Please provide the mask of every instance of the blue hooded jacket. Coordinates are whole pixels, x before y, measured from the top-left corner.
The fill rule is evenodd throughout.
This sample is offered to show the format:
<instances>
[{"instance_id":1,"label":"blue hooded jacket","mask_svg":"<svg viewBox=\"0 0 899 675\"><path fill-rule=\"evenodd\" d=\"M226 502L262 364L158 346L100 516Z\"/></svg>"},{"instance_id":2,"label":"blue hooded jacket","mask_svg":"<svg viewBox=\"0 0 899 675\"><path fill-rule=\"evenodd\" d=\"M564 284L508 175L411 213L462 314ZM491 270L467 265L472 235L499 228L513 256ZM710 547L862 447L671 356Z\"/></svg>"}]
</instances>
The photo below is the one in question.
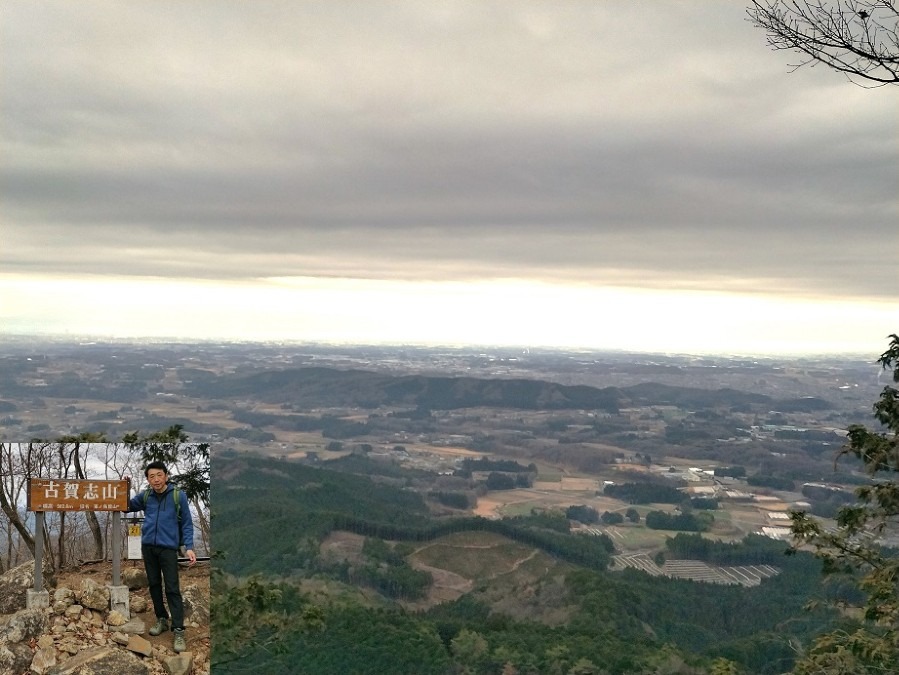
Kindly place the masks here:
<instances>
[{"instance_id":1,"label":"blue hooded jacket","mask_svg":"<svg viewBox=\"0 0 899 675\"><path fill-rule=\"evenodd\" d=\"M129 499L127 512L144 511L144 520L141 540L143 545L150 545L173 549L179 549L179 540L188 550L193 549L193 525L188 500L183 490L179 490L180 506L180 534L178 518L173 496L174 486L167 482L164 492L160 494L151 489L144 503L144 491Z\"/></svg>"}]
</instances>

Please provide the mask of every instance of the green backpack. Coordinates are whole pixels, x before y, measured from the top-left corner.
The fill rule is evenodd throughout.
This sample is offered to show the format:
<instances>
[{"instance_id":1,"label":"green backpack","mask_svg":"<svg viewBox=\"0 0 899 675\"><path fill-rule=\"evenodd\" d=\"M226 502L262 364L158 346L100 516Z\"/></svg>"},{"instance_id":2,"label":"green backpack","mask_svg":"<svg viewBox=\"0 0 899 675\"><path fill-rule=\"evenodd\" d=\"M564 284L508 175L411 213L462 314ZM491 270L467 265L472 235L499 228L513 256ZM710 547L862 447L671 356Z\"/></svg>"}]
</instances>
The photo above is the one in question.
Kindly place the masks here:
<instances>
[{"instance_id":1,"label":"green backpack","mask_svg":"<svg viewBox=\"0 0 899 675\"><path fill-rule=\"evenodd\" d=\"M179 547L183 545L183 536L181 530L180 488L176 485L173 489L172 493L178 525L179 535ZM146 505L152 489L151 488L147 488L144 493L143 498L144 504Z\"/></svg>"}]
</instances>

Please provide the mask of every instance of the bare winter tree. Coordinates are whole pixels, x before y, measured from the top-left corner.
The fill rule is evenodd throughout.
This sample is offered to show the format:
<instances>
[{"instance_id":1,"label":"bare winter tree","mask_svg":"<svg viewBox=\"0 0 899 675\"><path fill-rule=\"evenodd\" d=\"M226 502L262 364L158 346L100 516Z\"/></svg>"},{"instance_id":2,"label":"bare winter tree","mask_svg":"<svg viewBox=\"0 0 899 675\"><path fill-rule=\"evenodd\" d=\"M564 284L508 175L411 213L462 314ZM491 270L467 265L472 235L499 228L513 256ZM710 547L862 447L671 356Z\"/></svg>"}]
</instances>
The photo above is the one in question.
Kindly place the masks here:
<instances>
[{"instance_id":1,"label":"bare winter tree","mask_svg":"<svg viewBox=\"0 0 899 675\"><path fill-rule=\"evenodd\" d=\"M139 452L120 443L109 443L87 433L51 441L34 441L26 443L0 443L0 573L19 563L22 559L35 554L35 536L25 508L27 482L29 478L77 479L82 480L93 478L119 479L137 472L141 466ZM108 512L80 511L76 512L50 511L45 514L43 536L46 555L57 569L88 559L97 560L110 555L112 518Z\"/></svg>"},{"instance_id":2,"label":"bare winter tree","mask_svg":"<svg viewBox=\"0 0 899 675\"><path fill-rule=\"evenodd\" d=\"M753 0L746 12L753 24L766 30L769 44L774 50L789 50L800 54L799 62L792 64L794 70L804 66L823 64L846 75L849 80L862 86L875 87L899 83L899 9L893 0L839 0L832 2L804 0Z\"/></svg>"},{"instance_id":3,"label":"bare winter tree","mask_svg":"<svg viewBox=\"0 0 899 675\"><path fill-rule=\"evenodd\" d=\"M63 469L62 477L70 477L70 470L74 468L74 478L83 480L88 477L85 468L88 453L91 443L96 443L103 439L93 437L87 434L83 434L79 437L58 439L57 449L59 454L60 464ZM84 516L91 530L94 546L93 556L98 560L104 556L104 543L102 530L96 513L89 511L84 511ZM60 543L58 551L60 569L65 566L65 547ZM64 540L65 512L60 514L60 540Z\"/></svg>"},{"instance_id":4,"label":"bare winter tree","mask_svg":"<svg viewBox=\"0 0 899 675\"><path fill-rule=\"evenodd\" d=\"M33 442L29 443L0 443L0 509L8 520L7 530L9 537L5 554L7 566L13 566L18 557L18 543L24 544L33 556L35 548L35 540L27 525L24 507L26 485L28 476L43 476L56 475L52 472L59 470L49 443ZM50 551L50 543L46 528L42 534L45 540L45 550ZM14 533L17 538L17 543L12 542Z\"/></svg>"}]
</instances>

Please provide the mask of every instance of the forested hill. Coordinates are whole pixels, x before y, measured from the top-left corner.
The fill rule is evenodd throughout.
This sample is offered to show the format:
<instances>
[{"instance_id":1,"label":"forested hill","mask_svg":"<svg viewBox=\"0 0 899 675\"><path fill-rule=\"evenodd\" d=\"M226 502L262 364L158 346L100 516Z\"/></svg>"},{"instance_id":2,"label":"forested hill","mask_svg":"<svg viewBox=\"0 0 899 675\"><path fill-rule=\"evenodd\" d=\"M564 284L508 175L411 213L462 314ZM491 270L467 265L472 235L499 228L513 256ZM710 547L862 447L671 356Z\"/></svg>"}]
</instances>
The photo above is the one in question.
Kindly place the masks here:
<instances>
[{"instance_id":1,"label":"forested hill","mask_svg":"<svg viewBox=\"0 0 899 675\"><path fill-rule=\"evenodd\" d=\"M274 402L288 401L301 405L305 403L315 407L340 406L375 408L380 406L399 405L435 409L453 409L484 406L530 409L598 409L616 412L622 397L620 390L612 387L601 389L584 386L566 386L544 381L524 379L480 379L468 377L414 376L397 376L359 370L345 370L313 367L279 371L271 371L247 375L228 375L190 382L187 391L198 395L237 396L253 396Z\"/></svg>"},{"instance_id":2,"label":"forested hill","mask_svg":"<svg viewBox=\"0 0 899 675\"><path fill-rule=\"evenodd\" d=\"M713 390L646 383L623 388L613 387L568 386L546 381L529 379L499 379L414 375L401 376L361 370L344 370L320 367L310 367L248 374L220 375L193 369L185 380L185 394L220 398L252 396L273 403L290 403L296 406L377 408L383 406L403 406L445 410L472 407L494 407L553 410L569 409L617 411L621 408L636 405L674 405L686 408L719 407L767 410L828 409L831 405L820 399L775 400L768 396L729 389Z\"/></svg>"},{"instance_id":3,"label":"forested hill","mask_svg":"<svg viewBox=\"0 0 899 675\"><path fill-rule=\"evenodd\" d=\"M786 557L783 544L759 536L719 545L694 534L674 536L664 555L735 564L774 564L781 571L758 587L728 586L655 576L633 569L608 571L612 539L574 533L565 514L546 511L489 520L459 513L436 515L428 507L432 495L416 473L403 478L352 474L291 461L225 452L214 460L217 566L231 580L250 579L244 589L255 602L271 601L281 635L277 650L256 644L274 637L268 624L249 632L235 655L227 652L231 642L216 640L222 661L213 668L216 675L307 673L385 673L425 675L521 673L679 673L740 672L749 675L777 675L790 669L797 645L807 645L819 630L832 628L841 617L823 607L806 611L807 602L820 599L820 563L805 551ZM228 618L244 614L213 612L214 635L235 628ZM435 602L421 602L433 591L451 587L462 595L430 596ZM238 586L222 608L242 607ZM301 618L320 616L316 629L305 632Z\"/></svg>"}]
</instances>

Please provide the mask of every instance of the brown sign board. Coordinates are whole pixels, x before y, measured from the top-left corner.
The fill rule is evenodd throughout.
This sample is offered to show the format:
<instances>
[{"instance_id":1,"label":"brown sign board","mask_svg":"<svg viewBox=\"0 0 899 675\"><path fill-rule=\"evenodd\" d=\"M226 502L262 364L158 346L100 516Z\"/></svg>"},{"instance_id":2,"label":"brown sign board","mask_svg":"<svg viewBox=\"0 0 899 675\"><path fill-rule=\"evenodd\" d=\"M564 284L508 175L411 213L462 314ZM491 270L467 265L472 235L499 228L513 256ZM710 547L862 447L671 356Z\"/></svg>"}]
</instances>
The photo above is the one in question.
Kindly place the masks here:
<instances>
[{"instance_id":1,"label":"brown sign board","mask_svg":"<svg viewBox=\"0 0 899 675\"><path fill-rule=\"evenodd\" d=\"M33 511L127 511L130 492L130 480L90 480L44 479L29 478L28 483L27 510Z\"/></svg>"}]
</instances>

